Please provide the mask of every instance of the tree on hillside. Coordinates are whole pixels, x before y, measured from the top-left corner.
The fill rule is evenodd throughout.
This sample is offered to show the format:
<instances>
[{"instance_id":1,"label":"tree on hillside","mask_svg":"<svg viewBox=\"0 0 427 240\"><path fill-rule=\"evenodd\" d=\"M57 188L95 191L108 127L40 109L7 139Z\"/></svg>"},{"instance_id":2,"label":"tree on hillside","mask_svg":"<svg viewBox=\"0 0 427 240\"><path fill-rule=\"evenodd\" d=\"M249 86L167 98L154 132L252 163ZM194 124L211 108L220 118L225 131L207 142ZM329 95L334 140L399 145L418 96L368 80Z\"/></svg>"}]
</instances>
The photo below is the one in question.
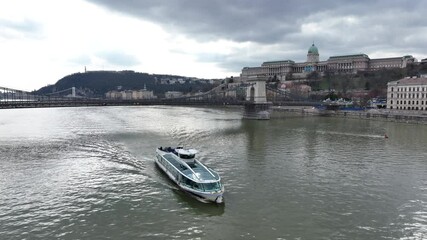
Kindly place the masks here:
<instances>
[{"instance_id":1,"label":"tree on hillside","mask_svg":"<svg viewBox=\"0 0 427 240\"><path fill-rule=\"evenodd\" d=\"M363 89L367 90L370 90L370 82L366 81L365 84L365 88Z\"/></svg>"},{"instance_id":2,"label":"tree on hillside","mask_svg":"<svg viewBox=\"0 0 427 240\"><path fill-rule=\"evenodd\" d=\"M168 78L169 79L184 78L180 76L158 75L144 73L140 73L132 71L92 71L94 72L77 73L67 76L59 80L56 84L44 87L36 91L37 94L48 94L57 91L68 89L75 86L79 91L79 96L96 97L101 97L105 96L105 93L112 90L118 90L119 85L122 90L137 90L146 88L151 91L153 91L155 95L162 94L167 91L180 91L186 93L194 91L205 91L210 90L213 86L208 83L204 84L200 82L187 82L180 84L161 84L160 79Z\"/></svg>"},{"instance_id":3,"label":"tree on hillside","mask_svg":"<svg viewBox=\"0 0 427 240\"><path fill-rule=\"evenodd\" d=\"M409 63L408 65L407 63L406 70L406 76L413 77L418 75L419 73L419 68L413 63Z\"/></svg>"},{"instance_id":4,"label":"tree on hillside","mask_svg":"<svg viewBox=\"0 0 427 240\"><path fill-rule=\"evenodd\" d=\"M320 75L317 71L313 71L308 74L306 78L307 78L308 83L307 83L314 91L319 90L320 86L319 79L320 81Z\"/></svg>"},{"instance_id":5,"label":"tree on hillside","mask_svg":"<svg viewBox=\"0 0 427 240\"><path fill-rule=\"evenodd\" d=\"M332 92L331 91L332 84L331 86L333 76L333 72L330 70L326 70L324 73L324 77L323 77L326 81L327 82L328 92Z\"/></svg>"}]
</instances>

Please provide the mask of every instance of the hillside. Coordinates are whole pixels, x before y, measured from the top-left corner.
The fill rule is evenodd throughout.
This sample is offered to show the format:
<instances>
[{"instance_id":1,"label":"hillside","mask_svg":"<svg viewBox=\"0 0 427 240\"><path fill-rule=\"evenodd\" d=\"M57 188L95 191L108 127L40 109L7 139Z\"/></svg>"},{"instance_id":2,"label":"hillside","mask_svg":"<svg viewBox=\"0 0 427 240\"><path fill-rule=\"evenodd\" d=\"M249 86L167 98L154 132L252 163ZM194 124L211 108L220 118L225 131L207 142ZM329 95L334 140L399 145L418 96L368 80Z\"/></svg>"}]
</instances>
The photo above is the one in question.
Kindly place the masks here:
<instances>
[{"instance_id":1,"label":"hillside","mask_svg":"<svg viewBox=\"0 0 427 240\"><path fill-rule=\"evenodd\" d=\"M142 89L145 87L156 95L161 95L168 91L180 91L185 93L189 92L206 91L210 89L214 86L206 81L208 80L195 80L191 78L180 76L142 73L131 71L90 71L83 73L75 73L64 77L54 84L46 86L34 92L37 94L50 94L74 87L77 89L77 94L85 96L96 97L104 96L106 92L113 90L135 90Z\"/></svg>"}]
</instances>

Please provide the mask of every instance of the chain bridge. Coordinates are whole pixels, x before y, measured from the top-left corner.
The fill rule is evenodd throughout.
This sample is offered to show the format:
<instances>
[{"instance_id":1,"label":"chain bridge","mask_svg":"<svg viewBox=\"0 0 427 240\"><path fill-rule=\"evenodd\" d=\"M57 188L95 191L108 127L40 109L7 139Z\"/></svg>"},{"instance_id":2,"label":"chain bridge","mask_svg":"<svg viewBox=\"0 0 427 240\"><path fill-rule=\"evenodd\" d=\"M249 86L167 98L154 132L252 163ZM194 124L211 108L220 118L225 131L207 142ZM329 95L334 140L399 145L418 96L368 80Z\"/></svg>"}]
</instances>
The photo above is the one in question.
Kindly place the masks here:
<instances>
[{"instance_id":1,"label":"chain bridge","mask_svg":"<svg viewBox=\"0 0 427 240\"><path fill-rule=\"evenodd\" d=\"M206 92L182 97L149 99L127 100L117 99L95 98L77 96L75 88L63 89L53 93L41 95L26 91L3 87L0 87L0 108L26 108L49 107L62 107L85 106L109 106L132 105L247 105L256 102L256 99L247 97L247 93L254 83L224 83ZM297 96L265 85L266 97L267 101L275 105L318 105L320 102L311 102L301 96Z\"/></svg>"}]
</instances>

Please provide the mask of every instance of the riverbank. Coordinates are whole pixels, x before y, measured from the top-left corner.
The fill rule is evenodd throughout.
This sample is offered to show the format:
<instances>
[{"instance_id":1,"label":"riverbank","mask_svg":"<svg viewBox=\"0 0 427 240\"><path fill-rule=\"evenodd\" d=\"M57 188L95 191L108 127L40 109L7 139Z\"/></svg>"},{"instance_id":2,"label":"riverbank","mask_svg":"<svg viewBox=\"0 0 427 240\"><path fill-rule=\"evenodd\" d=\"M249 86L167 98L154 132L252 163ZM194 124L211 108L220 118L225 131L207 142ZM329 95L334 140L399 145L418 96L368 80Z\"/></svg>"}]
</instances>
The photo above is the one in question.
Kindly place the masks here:
<instances>
[{"instance_id":1,"label":"riverbank","mask_svg":"<svg viewBox=\"0 0 427 240\"><path fill-rule=\"evenodd\" d=\"M283 118L292 114L312 116L316 116L337 117L345 118L362 119L384 121L399 122L421 124L427 124L427 111L404 111L400 110L378 109L373 109L358 111L332 110L321 110L311 107L306 107L277 106L270 108L272 109L271 116L272 119L278 119Z\"/></svg>"}]
</instances>

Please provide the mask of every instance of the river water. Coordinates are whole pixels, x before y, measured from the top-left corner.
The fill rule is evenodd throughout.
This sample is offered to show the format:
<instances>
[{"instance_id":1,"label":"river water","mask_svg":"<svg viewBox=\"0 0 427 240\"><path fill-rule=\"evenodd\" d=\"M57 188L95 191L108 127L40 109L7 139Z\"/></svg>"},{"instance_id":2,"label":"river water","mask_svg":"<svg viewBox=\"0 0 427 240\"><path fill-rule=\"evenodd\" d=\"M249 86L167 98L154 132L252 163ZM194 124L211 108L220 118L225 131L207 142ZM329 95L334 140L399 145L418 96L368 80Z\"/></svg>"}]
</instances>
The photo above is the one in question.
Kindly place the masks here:
<instances>
[{"instance_id":1,"label":"river water","mask_svg":"<svg viewBox=\"0 0 427 240\"><path fill-rule=\"evenodd\" d=\"M0 239L427 239L427 126L363 120L289 116L285 118L266 121L242 120L241 109L152 106L148 107L103 107L0 110ZM177 189L154 164L155 147L179 145L198 149L200 160L220 173L226 190L223 205L201 203Z\"/></svg>"}]
</instances>

